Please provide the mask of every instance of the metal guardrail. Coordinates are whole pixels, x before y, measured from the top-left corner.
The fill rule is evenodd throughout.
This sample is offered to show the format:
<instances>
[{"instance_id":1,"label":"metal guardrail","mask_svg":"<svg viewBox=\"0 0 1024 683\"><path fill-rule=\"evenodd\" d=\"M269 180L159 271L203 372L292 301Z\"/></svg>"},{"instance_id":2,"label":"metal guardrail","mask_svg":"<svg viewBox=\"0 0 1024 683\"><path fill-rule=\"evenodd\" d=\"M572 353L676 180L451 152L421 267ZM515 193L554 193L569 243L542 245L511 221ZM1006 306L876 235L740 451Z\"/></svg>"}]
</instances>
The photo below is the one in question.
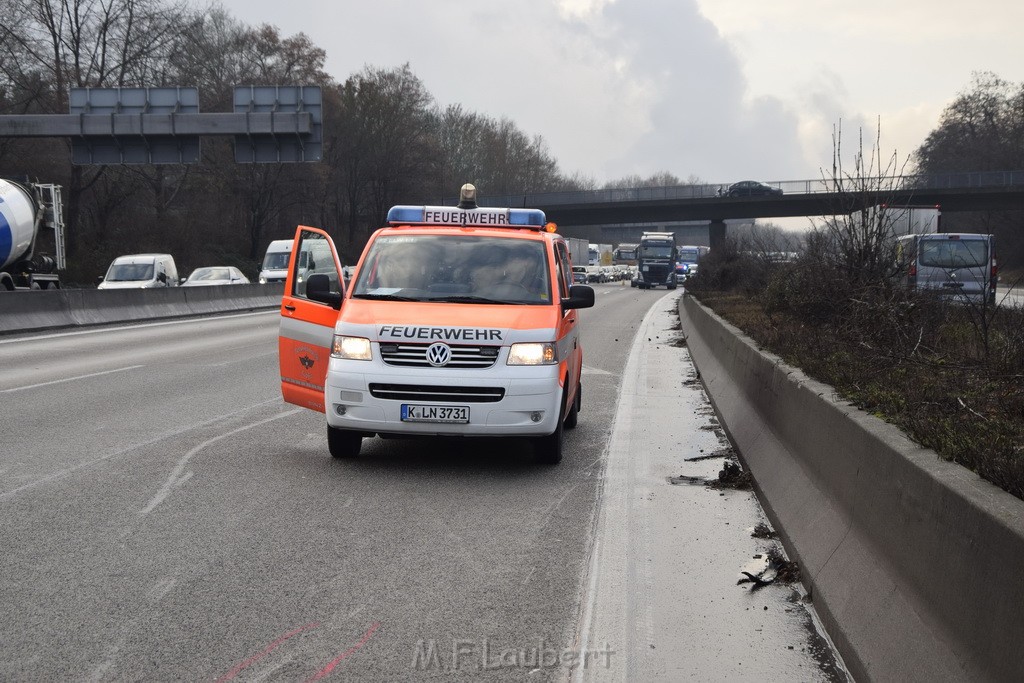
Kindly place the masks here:
<instances>
[{"instance_id":1,"label":"metal guardrail","mask_svg":"<svg viewBox=\"0 0 1024 683\"><path fill-rule=\"evenodd\" d=\"M867 178L838 181L831 178L765 182L769 186L781 189L788 194L817 194L841 191L854 191L853 186L890 188L894 190L927 189L966 189L1000 187L1024 187L1024 171L994 171ZM698 184L677 186L608 189L602 190L541 193L528 193L482 196L479 201L482 206L525 207L691 199L720 199L727 191L730 184ZM455 204L458 199L442 198L441 205Z\"/></svg>"}]
</instances>

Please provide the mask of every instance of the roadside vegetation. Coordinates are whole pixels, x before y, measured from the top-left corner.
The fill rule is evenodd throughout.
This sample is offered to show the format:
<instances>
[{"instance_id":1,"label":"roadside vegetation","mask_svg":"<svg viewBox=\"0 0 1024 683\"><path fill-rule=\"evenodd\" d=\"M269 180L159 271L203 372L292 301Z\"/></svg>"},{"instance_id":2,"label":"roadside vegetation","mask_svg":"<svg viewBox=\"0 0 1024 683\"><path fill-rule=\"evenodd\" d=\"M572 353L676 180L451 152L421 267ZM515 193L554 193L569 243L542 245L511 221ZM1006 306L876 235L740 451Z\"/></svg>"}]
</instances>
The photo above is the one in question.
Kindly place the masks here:
<instances>
[{"instance_id":1,"label":"roadside vegetation","mask_svg":"<svg viewBox=\"0 0 1024 683\"><path fill-rule=\"evenodd\" d=\"M1002 306L986 309L970 305L951 304L883 282L854 282L840 277L814 253L806 254L789 263L775 263L733 242L709 255L687 287L692 295L753 338L758 344L818 380L835 387L838 394L860 408L899 427L915 441L964 466L1016 496L1024 499L1024 309Z\"/></svg>"},{"instance_id":2,"label":"roadside vegetation","mask_svg":"<svg viewBox=\"0 0 1024 683\"><path fill-rule=\"evenodd\" d=\"M774 232L749 234L712 249L685 287L692 295L753 338L758 344L814 378L834 387L839 395L856 406L899 427L915 441L936 451L940 457L960 464L1024 500L1024 308L943 301L926 291L907 290L894 249L894 229L886 212L871 206L850 214L850 207L864 207L867 191L899 188L902 170L893 159L882 160L876 149L865 155L862 145L849 172L841 166L841 135L837 134L831 179L839 190L841 211L806 234L803 247L796 255L774 244ZM1002 284L1014 284L1012 274L1003 273Z\"/></svg>"}]
</instances>

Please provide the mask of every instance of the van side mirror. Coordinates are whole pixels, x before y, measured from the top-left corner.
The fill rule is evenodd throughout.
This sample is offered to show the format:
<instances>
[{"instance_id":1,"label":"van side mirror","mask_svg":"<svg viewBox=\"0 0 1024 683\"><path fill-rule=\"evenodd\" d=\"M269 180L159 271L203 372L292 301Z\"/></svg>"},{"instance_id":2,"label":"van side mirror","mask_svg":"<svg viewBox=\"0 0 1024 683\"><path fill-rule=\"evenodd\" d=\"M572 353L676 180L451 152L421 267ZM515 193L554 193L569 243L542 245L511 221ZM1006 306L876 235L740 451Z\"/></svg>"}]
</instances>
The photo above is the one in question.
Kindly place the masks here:
<instances>
[{"instance_id":1,"label":"van side mirror","mask_svg":"<svg viewBox=\"0 0 1024 683\"><path fill-rule=\"evenodd\" d=\"M336 310L340 310L342 299L341 293L330 291L330 279L327 274L319 273L309 276L306 286L306 296L311 300L329 305Z\"/></svg>"},{"instance_id":2,"label":"van side mirror","mask_svg":"<svg viewBox=\"0 0 1024 683\"><path fill-rule=\"evenodd\" d=\"M167 283L167 277L165 273L163 272L159 272L156 277L157 280L165 284Z\"/></svg>"},{"instance_id":3,"label":"van side mirror","mask_svg":"<svg viewBox=\"0 0 1024 683\"><path fill-rule=\"evenodd\" d=\"M595 303L595 296L593 288L587 285L572 285L569 289L569 297L561 299L561 304L563 309L576 309L593 307Z\"/></svg>"}]
</instances>

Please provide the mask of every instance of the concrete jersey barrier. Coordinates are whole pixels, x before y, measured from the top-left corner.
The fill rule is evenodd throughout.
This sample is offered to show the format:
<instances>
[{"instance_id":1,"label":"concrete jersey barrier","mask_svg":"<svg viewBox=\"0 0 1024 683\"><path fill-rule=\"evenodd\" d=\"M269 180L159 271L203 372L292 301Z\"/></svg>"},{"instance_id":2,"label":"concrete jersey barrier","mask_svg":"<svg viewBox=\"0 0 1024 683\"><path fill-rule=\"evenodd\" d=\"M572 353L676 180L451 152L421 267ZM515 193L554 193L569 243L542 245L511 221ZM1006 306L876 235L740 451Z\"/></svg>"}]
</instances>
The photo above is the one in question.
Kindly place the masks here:
<instances>
[{"instance_id":1,"label":"concrete jersey barrier","mask_svg":"<svg viewBox=\"0 0 1024 683\"><path fill-rule=\"evenodd\" d=\"M1024 503L960 466L940 460L934 451L917 446L898 429L838 399L832 389L756 348L755 342L687 295L678 306L689 350L716 410L754 477L765 509L800 568L817 610L855 678L863 680L1024 680L1024 660L1019 651L1024 639Z\"/></svg>"},{"instance_id":2,"label":"concrete jersey barrier","mask_svg":"<svg viewBox=\"0 0 1024 683\"><path fill-rule=\"evenodd\" d=\"M284 286L277 284L224 285L207 287L179 287L148 289L116 289L106 290L88 289L0 292L0 334L60 328L215 314L236 311L268 309L280 306Z\"/></svg>"}]
</instances>

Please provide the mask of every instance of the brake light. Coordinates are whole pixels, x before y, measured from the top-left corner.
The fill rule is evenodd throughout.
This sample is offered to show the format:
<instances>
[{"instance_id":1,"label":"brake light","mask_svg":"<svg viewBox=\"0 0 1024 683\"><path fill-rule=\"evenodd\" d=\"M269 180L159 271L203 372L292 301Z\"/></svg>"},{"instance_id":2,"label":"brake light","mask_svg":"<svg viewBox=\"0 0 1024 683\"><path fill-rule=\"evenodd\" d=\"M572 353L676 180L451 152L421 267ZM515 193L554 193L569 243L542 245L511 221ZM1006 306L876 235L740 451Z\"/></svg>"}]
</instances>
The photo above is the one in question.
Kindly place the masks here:
<instances>
[{"instance_id":1,"label":"brake light","mask_svg":"<svg viewBox=\"0 0 1024 683\"><path fill-rule=\"evenodd\" d=\"M908 274L909 278L916 278L917 274L917 270L916 261L912 261L910 264Z\"/></svg>"}]
</instances>

